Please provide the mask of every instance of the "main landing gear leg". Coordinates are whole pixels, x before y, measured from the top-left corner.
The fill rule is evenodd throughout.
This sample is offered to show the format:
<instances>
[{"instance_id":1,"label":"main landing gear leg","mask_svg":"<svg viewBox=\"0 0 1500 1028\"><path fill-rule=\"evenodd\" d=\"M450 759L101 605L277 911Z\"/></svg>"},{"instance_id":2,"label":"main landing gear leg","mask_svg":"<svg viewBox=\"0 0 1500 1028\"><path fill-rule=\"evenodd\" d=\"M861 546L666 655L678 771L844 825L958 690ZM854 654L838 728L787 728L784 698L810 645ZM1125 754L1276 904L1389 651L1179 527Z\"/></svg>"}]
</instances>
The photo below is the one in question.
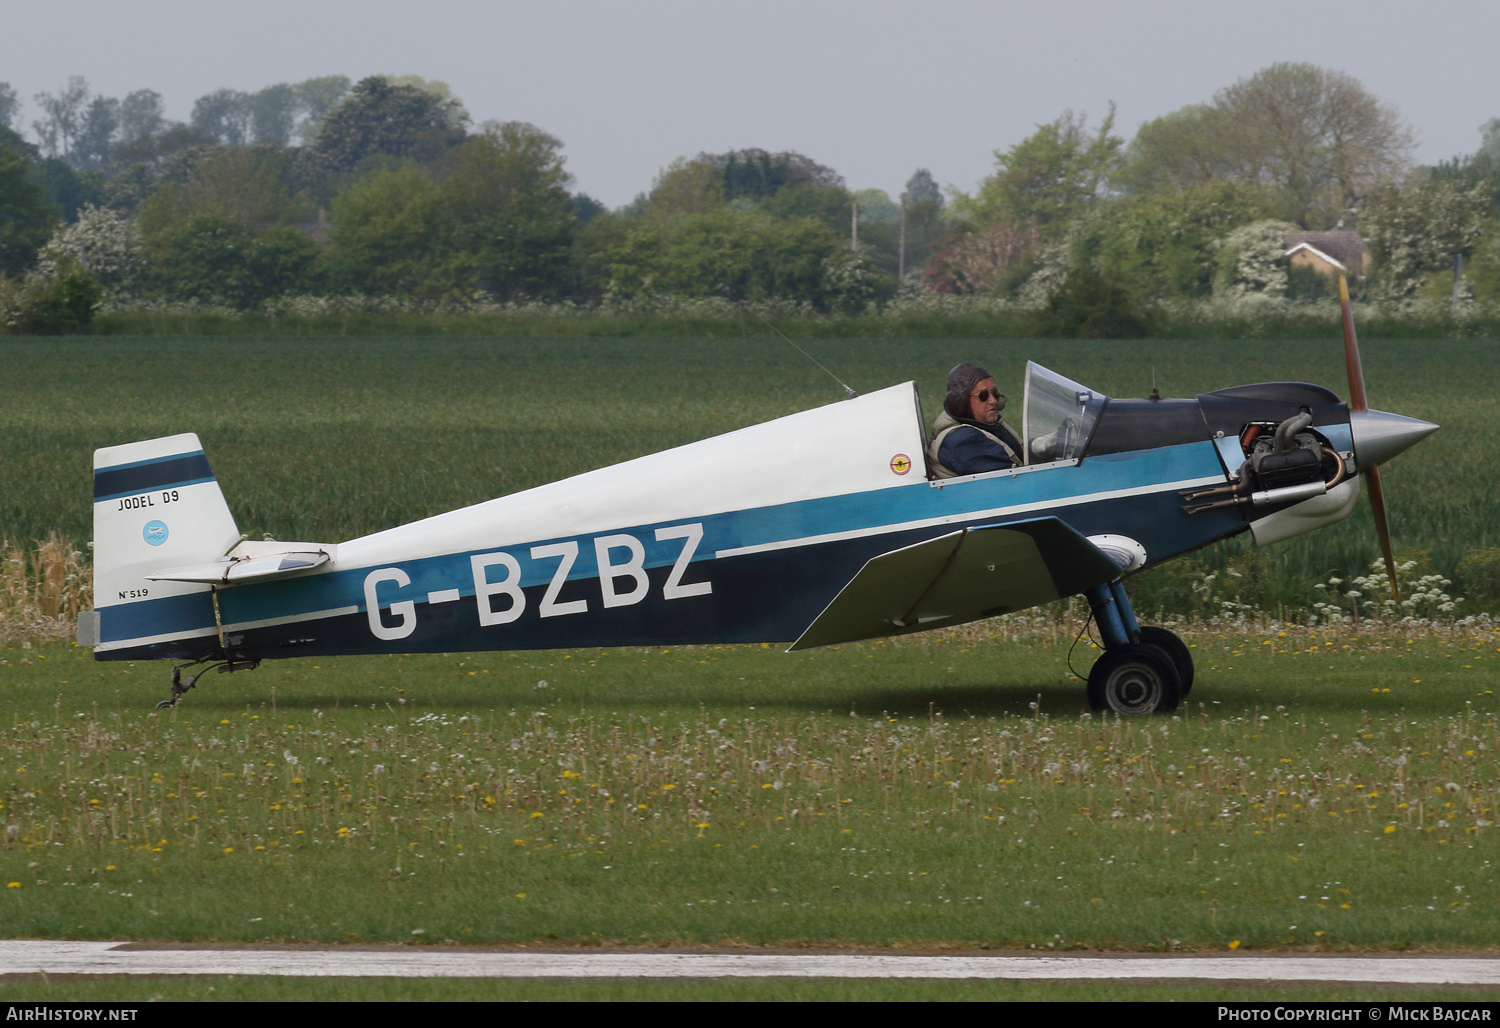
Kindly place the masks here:
<instances>
[{"instance_id":1,"label":"main landing gear leg","mask_svg":"<svg viewBox=\"0 0 1500 1028\"><path fill-rule=\"evenodd\" d=\"M171 698L155 704L157 709L170 708L174 707L182 695L195 686L199 678L209 670L216 668L220 673L242 670L250 670L258 667L260 659L235 661L224 661L209 666L185 679L182 678L182 671L205 661L195 661L174 667L171 673Z\"/></svg>"},{"instance_id":2,"label":"main landing gear leg","mask_svg":"<svg viewBox=\"0 0 1500 1028\"><path fill-rule=\"evenodd\" d=\"M1140 625L1120 580L1093 587L1085 593L1104 641L1105 651L1096 661L1088 676L1087 693L1090 706L1096 710L1111 710L1119 714L1171 713L1191 686L1194 667L1187 648L1176 635L1161 627Z\"/></svg>"}]
</instances>

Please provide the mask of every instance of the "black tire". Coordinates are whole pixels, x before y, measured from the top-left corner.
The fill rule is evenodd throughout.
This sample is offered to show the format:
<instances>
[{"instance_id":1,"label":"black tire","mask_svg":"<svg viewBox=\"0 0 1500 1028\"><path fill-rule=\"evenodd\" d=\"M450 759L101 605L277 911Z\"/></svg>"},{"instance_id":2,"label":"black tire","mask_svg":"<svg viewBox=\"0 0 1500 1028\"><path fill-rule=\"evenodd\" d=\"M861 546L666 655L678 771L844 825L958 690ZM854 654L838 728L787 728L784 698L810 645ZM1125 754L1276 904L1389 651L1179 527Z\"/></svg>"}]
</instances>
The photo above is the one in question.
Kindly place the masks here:
<instances>
[{"instance_id":1,"label":"black tire","mask_svg":"<svg viewBox=\"0 0 1500 1028\"><path fill-rule=\"evenodd\" d=\"M1164 627L1142 625L1140 629L1140 643L1154 646L1163 651L1173 663L1178 672L1180 683L1180 697L1185 698L1190 694L1195 678L1194 662L1188 647L1179 636Z\"/></svg>"},{"instance_id":2,"label":"black tire","mask_svg":"<svg viewBox=\"0 0 1500 1028\"><path fill-rule=\"evenodd\" d=\"M1146 644L1126 644L1106 651L1095 663L1088 676L1087 694L1090 705L1096 711L1109 710L1121 715L1136 715L1172 712L1180 702L1180 679L1174 664L1162 649Z\"/></svg>"}]
</instances>

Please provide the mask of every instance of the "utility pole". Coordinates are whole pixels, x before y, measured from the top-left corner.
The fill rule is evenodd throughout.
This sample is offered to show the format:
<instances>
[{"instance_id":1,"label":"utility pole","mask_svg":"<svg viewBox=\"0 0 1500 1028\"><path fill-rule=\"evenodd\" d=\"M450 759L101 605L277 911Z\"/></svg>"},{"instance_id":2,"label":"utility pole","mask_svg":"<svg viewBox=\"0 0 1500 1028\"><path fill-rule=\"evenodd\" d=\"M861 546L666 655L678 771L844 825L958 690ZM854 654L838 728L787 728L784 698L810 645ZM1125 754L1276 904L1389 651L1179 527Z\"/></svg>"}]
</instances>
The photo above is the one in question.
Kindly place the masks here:
<instances>
[{"instance_id":1,"label":"utility pole","mask_svg":"<svg viewBox=\"0 0 1500 1028\"><path fill-rule=\"evenodd\" d=\"M898 256L898 286L904 285L904 273L906 238L906 202L903 194L900 211L900 226Z\"/></svg>"},{"instance_id":2,"label":"utility pole","mask_svg":"<svg viewBox=\"0 0 1500 1028\"><path fill-rule=\"evenodd\" d=\"M1450 313L1450 317L1456 320L1463 258L1461 253L1454 254L1453 287Z\"/></svg>"},{"instance_id":3,"label":"utility pole","mask_svg":"<svg viewBox=\"0 0 1500 1028\"><path fill-rule=\"evenodd\" d=\"M858 246L857 226L858 208L857 196L851 200L851 250L857 250Z\"/></svg>"}]
</instances>

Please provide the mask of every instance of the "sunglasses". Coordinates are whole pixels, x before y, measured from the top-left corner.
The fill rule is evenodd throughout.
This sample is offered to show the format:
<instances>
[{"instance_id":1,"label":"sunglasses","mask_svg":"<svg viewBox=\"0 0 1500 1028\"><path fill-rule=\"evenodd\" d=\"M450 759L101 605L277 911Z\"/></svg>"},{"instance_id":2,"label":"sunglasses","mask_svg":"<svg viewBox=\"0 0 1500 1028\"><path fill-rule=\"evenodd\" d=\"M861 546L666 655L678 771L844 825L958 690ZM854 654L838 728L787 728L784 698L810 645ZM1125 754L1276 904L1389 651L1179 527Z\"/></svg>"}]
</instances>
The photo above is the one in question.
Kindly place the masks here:
<instances>
[{"instance_id":1,"label":"sunglasses","mask_svg":"<svg viewBox=\"0 0 1500 1028\"><path fill-rule=\"evenodd\" d=\"M986 389L981 390L976 393L969 394L976 398L982 403L987 402L992 394L997 400L1003 397L997 390Z\"/></svg>"}]
</instances>

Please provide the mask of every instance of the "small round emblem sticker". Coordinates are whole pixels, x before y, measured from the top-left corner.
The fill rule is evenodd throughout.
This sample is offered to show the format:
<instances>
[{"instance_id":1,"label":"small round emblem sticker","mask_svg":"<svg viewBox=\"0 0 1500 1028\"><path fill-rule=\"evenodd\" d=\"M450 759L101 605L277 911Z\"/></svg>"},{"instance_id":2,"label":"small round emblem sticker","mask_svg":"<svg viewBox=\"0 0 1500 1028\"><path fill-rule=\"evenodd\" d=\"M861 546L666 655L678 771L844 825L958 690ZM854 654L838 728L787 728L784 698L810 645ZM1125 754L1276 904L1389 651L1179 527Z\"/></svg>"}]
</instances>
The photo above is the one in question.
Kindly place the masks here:
<instances>
[{"instance_id":1,"label":"small round emblem sticker","mask_svg":"<svg viewBox=\"0 0 1500 1028\"><path fill-rule=\"evenodd\" d=\"M168 527L161 520L152 520L145 525L143 531L144 541L153 546L159 546L166 542L168 537Z\"/></svg>"},{"instance_id":2,"label":"small round emblem sticker","mask_svg":"<svg viewBox=\"0 0 1500 1028\"><path fill-rule=\"evenodd\" d=\"M898 453L890 460L890 468L896 474L902 476L906 475L911 469L912 463L909 457L904 454Z\"/></svg>"}]
</instances>

